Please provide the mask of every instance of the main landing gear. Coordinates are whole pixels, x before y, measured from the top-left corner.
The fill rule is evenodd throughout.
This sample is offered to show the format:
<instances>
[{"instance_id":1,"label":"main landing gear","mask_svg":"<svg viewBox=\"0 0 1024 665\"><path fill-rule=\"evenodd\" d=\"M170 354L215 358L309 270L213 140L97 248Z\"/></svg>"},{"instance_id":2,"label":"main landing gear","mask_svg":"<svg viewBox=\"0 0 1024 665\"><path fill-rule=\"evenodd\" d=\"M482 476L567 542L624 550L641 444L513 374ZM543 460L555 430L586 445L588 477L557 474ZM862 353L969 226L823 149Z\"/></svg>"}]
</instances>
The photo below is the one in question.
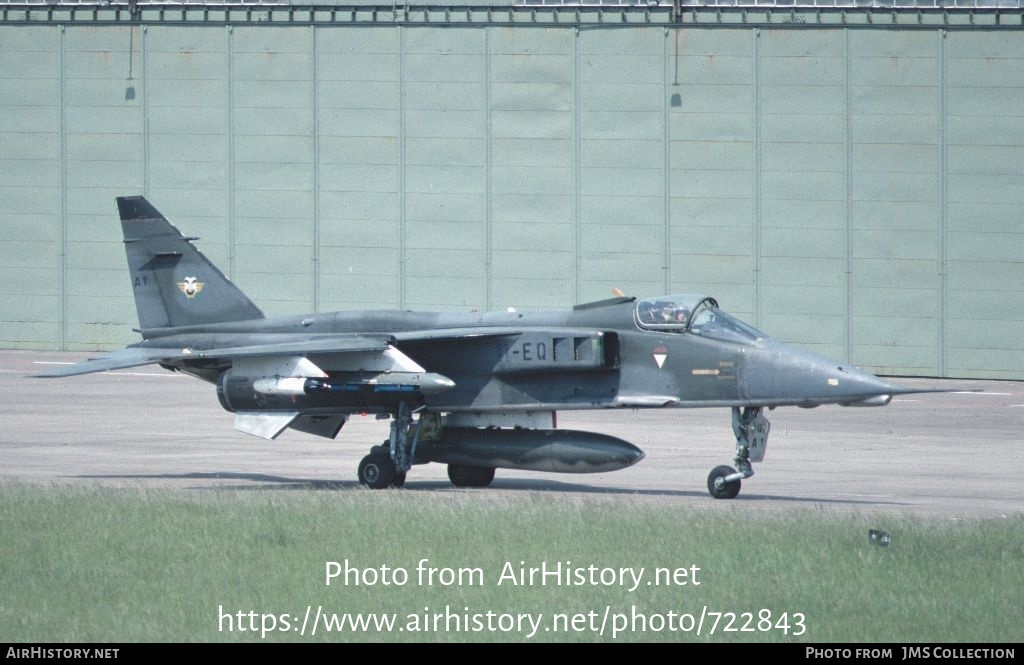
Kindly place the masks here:
<instances>
[{"instance_id":1,"label":"main landing gear","mask_svg":"<svg viewBox=\"0 0 1024 665\"><path fill-rule=\"evenodd\" d=\"M716 466L708 476L708 489L711 496L717 499L731 499L737 496L741 487L741 480L755 475L751 463L763 461L771 424L762 413L764 407L732 407L732 421L736 442L736 455L733 462L739 470L726 465Z\"/></svg>"},{"instance_id":2,"label":"main landing gear","mask_svg":"<svg viewBox=\"0 0 1024 665\"><path fill-rule=\"evenodd\" d=\"M391 422L391 431L389 440L380 445L371 448L370 454L362 459L358 468L358 478L360 483L374 489L382 489L390 487L403 487L407 473L411 467L420 433L420 423L414 423L412 415L413 411L406 402L401 402Z\"/></svg>"},{"instance_id":3,"label":"main landing gear","mask_svg":"<svg viewBox=\"0 0 1024 665\"><path fill-rule=\"evenodd\" d=\"M390 438L382 444L372 447L369 454L363 458L358 467L358 478L360 483L372 489L381 489L403 486L408 472L414 462L418 441L436 441L440 438L442 425L439 413L422 412L417 420L412 419L414 411L404 401L393 415ZM448 474L453 486L460 488L481 488L489 486L495 477L494 467L482 467L459 464L448 464Z\"/></svg>"}]
</instances>

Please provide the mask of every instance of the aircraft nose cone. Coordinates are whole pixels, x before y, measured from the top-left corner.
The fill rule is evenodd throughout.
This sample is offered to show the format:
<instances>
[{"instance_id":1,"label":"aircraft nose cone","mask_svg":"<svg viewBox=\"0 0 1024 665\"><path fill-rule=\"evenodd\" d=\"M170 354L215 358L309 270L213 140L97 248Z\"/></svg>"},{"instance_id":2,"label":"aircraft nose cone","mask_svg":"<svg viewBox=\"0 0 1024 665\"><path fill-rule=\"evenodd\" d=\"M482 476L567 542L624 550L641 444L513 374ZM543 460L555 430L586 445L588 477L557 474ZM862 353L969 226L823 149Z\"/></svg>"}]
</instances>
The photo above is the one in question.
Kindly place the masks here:
<instances>
[{"instance_id":1,"label":"aircraft nose cone","mask_svg":"<svg viewBox=\"0 0 1024 665\"><path fill-rule=\"evenodd\" d=\"M739 380L740 396L745 399L813 405L818 404L855 402L888 394L897 389L871 374L852 366L809 351L771 340L765 340L760 344L750 348L740 364Z\"/></svg>"}]
</instances>

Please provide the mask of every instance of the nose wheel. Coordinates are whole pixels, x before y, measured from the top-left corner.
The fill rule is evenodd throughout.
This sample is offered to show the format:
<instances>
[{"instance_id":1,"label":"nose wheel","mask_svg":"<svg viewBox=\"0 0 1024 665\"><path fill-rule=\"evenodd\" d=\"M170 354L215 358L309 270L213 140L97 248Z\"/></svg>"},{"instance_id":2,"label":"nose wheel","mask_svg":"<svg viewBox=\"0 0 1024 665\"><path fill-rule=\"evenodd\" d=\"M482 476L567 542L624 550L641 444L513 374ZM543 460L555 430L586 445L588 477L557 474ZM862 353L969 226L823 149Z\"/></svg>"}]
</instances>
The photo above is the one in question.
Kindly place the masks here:
<instances>
[{"instance_id":1,"label":"nose wheel","mask_svg":"<svg viewBox=\"0 0 1024 665\"><path fill-rule=\"evenodd\" d=\"M707 483L709 492L711 496L717 499L731 499L737 496L741 488L741 479L734 476L743 476L739 474L732 467L725 465L720 465L712 470L708 477ZM726 480L729 478L736 478L732 480Z\"/></svg>"}]
</instances>

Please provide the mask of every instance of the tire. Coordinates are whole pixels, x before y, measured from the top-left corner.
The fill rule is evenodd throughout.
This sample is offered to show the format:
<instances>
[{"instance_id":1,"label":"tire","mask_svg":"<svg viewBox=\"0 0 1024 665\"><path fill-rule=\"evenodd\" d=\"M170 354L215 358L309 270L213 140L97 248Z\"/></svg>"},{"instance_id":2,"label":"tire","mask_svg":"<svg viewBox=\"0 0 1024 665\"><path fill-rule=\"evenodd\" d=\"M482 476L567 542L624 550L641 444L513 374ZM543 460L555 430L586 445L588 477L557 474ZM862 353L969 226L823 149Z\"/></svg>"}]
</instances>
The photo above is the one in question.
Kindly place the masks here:
<instances>
[{"instance_id":1,"label":"tire","mask_svg":"<svg viewBox=\"0 0 1024 665\"><path fill-rule=\"evenodd\" d=\"M370 454L363 458L358 469L358 478L360 483L372 489L382 489L392 486L397 475L392 460L387 456L376 454Z\"/></svg>"},{"instance_id":2,"label":"tire","mask_svg":"<svg viewBox=\"0 0 1024 665\"><path fill-rule=\"evenodd\" d=\"M404 472L402 473L396 473L392 482L392 486L396 488L400 488L404 486L406 479L407 474Z\"/></svg>"},{"instance_id":3,"label":"tire","mask_svg":"<svg viewBox=\"0 0 1024 665\"><path fill-rule=\"evenodd\" d=\"M712 497L718 499L731 499L737 496L741 487L741 480L737 479L726 483L720 488L716 488L716 480L737 473L732 467L725 465L721 465L713 469L708 477L708 490Z\"/></svg>"},{"instance_id":4,"label":"tire","mask_svg":"<svg viewBox=\"0 0 1024 665\"><path fill-rule=\"evenodd\" d=\"M464 488L481 488L489 486L493 480L495 475L495 469L491 467L479 467L464 465L448 464L448 475L450 480L455 487Z\"/></svg>"}]
</instances>

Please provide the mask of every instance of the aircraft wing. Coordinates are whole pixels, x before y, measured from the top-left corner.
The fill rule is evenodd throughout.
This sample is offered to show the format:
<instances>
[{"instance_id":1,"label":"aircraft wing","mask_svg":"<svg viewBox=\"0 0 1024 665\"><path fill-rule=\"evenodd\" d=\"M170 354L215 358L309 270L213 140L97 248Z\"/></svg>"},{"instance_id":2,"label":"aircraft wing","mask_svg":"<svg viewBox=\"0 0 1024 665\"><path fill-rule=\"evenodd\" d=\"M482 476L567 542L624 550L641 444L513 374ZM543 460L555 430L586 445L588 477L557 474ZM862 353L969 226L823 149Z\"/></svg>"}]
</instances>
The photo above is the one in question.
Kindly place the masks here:
<instances>
[{"instance_id":1,"label":"aircraft wing","mask_svg":"<svg viewBox=\"0 0 1024 665\"><path fill-rule=\"evenodd\" d=\"M252 358L281 356L288 357L319 353L383 352L390 348L390 336L332 335L295 342L276 341L264 344L230 347L203 349L151 346L132 346L76 364L57 366L35 375L40 378L56 378L135 367L156 363L173 364L180 361Z\"/></svg>"},{"instance_id":2,"label":"aircraft wing","mask_svg":"<svg viewBox=\"0 0 1024 665\"><path fill-rule=\"evenodd\" d=\"M297 342L279 341L262 344L200 350L196 349L182 357L204 359L228 359L319 354L366 352L382 352L390 348L392 337L385 335L356 335L332 335Z\"/></svg>"},{"instance_id":3,"label":"aircraft wing","mask_svg":"<svg viewBox=\"0 0 1024 665\"><path fill-rule=\"evenodd\" d=\"M532 329L523 327L518 328L500 327L475 327L427 329L398 332L394 333L394 339L399 342L420 342L438 340L474 339L492 337L515 337Z\"/></svg>"},{"instance_id":4,"label":"aircraft wing","mask_svg":"<svg viewBox=\"0 0 1024 665\"><path fill-rule=\"evenodd\" d=\"M392 333L393 340L398 343L464 340L486 340L490 338L505 338L509 339L526 338L589 338L605 334L604 330L596 328L556 327L510 327L495 326L483 327L444 328L403 331Z\"/></svg>"}]
</instances>

